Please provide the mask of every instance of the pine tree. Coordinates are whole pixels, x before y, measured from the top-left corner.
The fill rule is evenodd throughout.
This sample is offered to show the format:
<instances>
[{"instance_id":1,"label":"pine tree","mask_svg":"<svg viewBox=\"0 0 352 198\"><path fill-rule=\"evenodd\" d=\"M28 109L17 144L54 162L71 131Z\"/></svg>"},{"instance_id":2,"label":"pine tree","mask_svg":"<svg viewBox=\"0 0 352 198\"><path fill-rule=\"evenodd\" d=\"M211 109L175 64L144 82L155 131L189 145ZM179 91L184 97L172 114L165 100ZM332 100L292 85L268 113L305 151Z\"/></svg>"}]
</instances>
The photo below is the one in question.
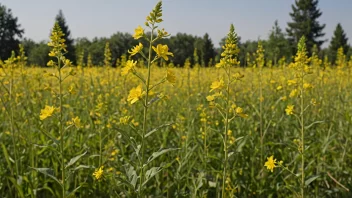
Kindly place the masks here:
<instances>
[{"instance_id":1,"label":"pine tree","mask_svg":"<svg viewBox=\"0 0 352 198\"><path fill-rule=\"evenodd\" d=\"M211 62L211 60L214 60L216 53L212 41L207 33L206 33L203 38L204 45L203 46L203 60L205 64L205 66L212 66L208 64L212 63Z\"/></svg>"},{"instance_id":2,"label":"pine tree","mask_svg":"<svg viewBox=\"0 0 352 198\"><path fill-rule=\"evenodd\" d=\"M335 30L329 46L329 59L334 63L336 59L337 52L340 47L342 47L344 53L347 53L349 49L348 40L348 39L340 23L338 23Z\"/></svg>"},{"instance_id":3,"label":"pine tree","mask_svg":"<svg viewBox=\"0 0 352 198\"><path fill-rule=\"evenodd\" d=\"M55 19L55 21L57 21L61 29L64 34L65 43L67 46L67 54L65 54L66 58L67 58L74 63L76 63L76 58L74 45L74 41L71 37L71 33L69 29L67 23L66 25L66 20L63 14L62 10L59 10L59 12Z\"/></svg>"},{"instance_id":4,"label":"pine tree","mask_svg":"<svg viewBox=\"0 0 352 198\"><path fill-rule=\"evenodd\" d=\"M20 42L19 42L18 38L21 38L24 31L23 29L20 29L20 24L18 24L18 19L12 15L11 9L8 9L0 3L0 59L4 60L10 57L11 55L11 51L13 50L17 50Z\"/></svg>"},{"instance_id":5,"label":"pine tree","mask_svg":"<svg viewBox=\"0 0 352 198\"><path fill-rule=\"evenodd\" d=\"M319 38L324 36L323 29L325 28L325 24L320 24L317 19L323 14L318 8L318 0L295 0L295 5L292 5L292 11L293 11L290 15L293 21L288 23L288 27L286 30L288 34L291 46L296 46L299 40L304 35L306 39L306 44L307 50L310 54L312 49L315 43L319 49L325 40L320 40ZM292 48L296 51L296 47Z\"/></svg>"},{"instance_id":6,"label":"pine tree","mask_svg":"<svg viewBox=\"0 0 352 198\"><path fill-rule=\"evenodd\" d=\"M288 58L292 55L290 52L288 41L285 37L285 36L278 24L278 21L276 20L269 35L269 38L266 44L266 54L268 57L268 59L272 60L274 65L277 65L278 60L284 56Z\"/></svg>"}]
</instances>

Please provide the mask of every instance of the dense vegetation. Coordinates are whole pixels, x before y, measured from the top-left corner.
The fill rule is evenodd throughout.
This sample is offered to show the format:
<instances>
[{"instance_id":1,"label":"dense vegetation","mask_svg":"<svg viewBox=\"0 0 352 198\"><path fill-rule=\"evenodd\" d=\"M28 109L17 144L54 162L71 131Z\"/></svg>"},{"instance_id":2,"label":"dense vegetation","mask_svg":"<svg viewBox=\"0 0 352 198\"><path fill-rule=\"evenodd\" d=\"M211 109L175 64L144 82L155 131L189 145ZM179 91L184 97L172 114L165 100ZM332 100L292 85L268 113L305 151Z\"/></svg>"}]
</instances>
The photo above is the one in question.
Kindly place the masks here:
<instances>
[{"instance_id":1,"label":"dense vegetation","mask_svg":"<svg viewBox=\"0 0 352 198\"><path fill-rule=\"evenodd\" d=\"M319 47L319 37L315 38L304 35L291 35L289 40L276 23L267 41L241 43L232 24L228 34L221 43L222 48L215 50L209 35L199 38L185 34L170 35L162 26L162 4L160 1L147 17L144 26L138 26L133 35L117 33L109 39L103 38L91 41L83 38L70 43L69 31L61 10L52 29L49 42L36 43L27 39L5 60L0 62L0 146L0 197L214 197L351 197L352 181L352 149L349 145L352 140L352 94L352 59L346 59L347 39L341 25L337 25L333 40L323 59L320 55L325 53ZM314 0L299 0L293 8L293 13L306 9L312 11L318 18L321 14ZM0 6L12 20L17 21L4 6ZM296 22L304 16L291 14ZM334 61L329 61L330 55Z\"/></svg>"}]
</instances>

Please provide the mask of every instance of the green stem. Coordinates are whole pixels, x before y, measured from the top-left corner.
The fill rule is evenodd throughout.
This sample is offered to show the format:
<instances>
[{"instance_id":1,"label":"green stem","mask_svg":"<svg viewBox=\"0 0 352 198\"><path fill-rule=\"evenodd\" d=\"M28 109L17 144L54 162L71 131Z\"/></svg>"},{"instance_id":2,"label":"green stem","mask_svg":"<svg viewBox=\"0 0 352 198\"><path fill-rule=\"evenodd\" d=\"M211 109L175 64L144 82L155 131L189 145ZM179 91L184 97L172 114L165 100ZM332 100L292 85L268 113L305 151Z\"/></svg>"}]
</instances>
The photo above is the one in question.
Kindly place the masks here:
<instances>
[{"instance_id":1,"label":"green stem","mask_svg":"<svg viewBox=\"0 0 352 198\"><path fill-rule=\"evenodd\" d=\"M223 173L222 190L222 198L224 198L226 197L225 188L226 179L227 169L228 158L227 141L227 134L229 126L229 116L230 98L230 73L231 69L229 66L227 74L227 83L226 92L227 96L226 101L226 108L225 123L224 142L223 141L224 147L224 164Z\"/></svg>"},{"instance_id":2,"label":"green stem","mask_svg":"<svg viewBox=\"0 0 352 198\"><path fill-rule=\"evenodd\" d=\"M151 34L150 39L149 51L148 62L148 71L146 85L146 95L144 99L144 106L143 123L143 127L141 145L141 152L140 171L140 176L139 174L140 180L140 185L139 189L138 194L140 198L143 197L142 191L142 187L144 180L144 166L143 168L144 162L145 146L144 141L145 143L145 135L147 131L147 122L148 102L149 89L150 81L151 67L152 51L153 37L154 29L154 25L153 25Z\"/></svg>"},{"instance_id":3,"label":"green stem","mask_svg":"<svg viewBox=\"0 0 352 198\"><path fill-rule=\"evenodd\" d=\"M261 149L260 158L260 164L263 164L263 137L264 139L263 134L263 120L262 116L263 108L263 104L262 100L263 95L262 90L263 92L262 83L262 68L260 65L260 74L259 72L260 76L259 80L260 82L259 81L260 91L260 107L259 111L260 115L259 114L260 120L260 151Z\"/></svg>"},{"instance_id":4,"label":"green stem","mask_svg":"<svg viewBox=\"0 0 352 198\"><path fill-rule=\"evenodd\" d=\"M60 142L61 163L62 184L62 197L64 198L66 197L65 178L65 165L64 146L64 139L63 120L63 108L62 99L63 101L62 92L62 83L61 64L61 57L58 57L58 64L59 82L59 98L60 102L59 107L60 111L59 124Z\"/></svg>"},{"instance_id":5,"label":"green stem","mask_svg":"<svg viewBox=\"0 0 352 198\"><path fill-rule=\"evenodd\" d=\"M305 178L304 171L304 149L305 151L304 142L304 100L303 96L304 90L303 86L304 80L304 73L302 70L301 83L300 91L301 97L300 96L301 115L300 113L301 121L301 138L302 148L301 152L302 156L301 163L301 192L302 198L304 198L304 182Z\"/></svg>"},{"instance_id":6,"label":"green stem","mask_svg":"<svg viewBox=\"0 0 352 198\"><path fill-rule=\"evenodd\" d=\"M10 104L10 121L12 137L12 141L14 152L14 156L16 176L13 178L16 178L17 179L19 175L18 158L17 153L17 148L15 136L14 121L13 104L13 100L14 102L13 96L13 92L14 74L13 67L11 64L11 73L10 86L9 90ZM17 195L16 196L17 198Z\"/></svg>"}]
</instances>

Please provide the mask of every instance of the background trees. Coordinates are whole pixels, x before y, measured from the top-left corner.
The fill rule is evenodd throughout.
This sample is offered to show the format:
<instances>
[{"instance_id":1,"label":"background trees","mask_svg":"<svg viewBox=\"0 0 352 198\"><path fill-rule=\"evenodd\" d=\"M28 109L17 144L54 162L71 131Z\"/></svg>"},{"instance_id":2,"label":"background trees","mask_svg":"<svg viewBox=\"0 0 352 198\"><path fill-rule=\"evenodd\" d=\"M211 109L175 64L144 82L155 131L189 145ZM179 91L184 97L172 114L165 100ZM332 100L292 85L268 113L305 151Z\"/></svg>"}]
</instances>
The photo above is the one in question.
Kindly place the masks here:
<instances>
[{"instance_id":1,"label":"background trees","mask_svg":"<svg viewBox=\"0 0 352 198\"><path fill-rule=\"evenodd\" d=\"M337 49L342 46L347 57L352 56L352 51L348 43L348 39L341 25L337 24L334 34L327 48L322 48L324 32L325 24L320 24L318 20L322 13L318 8L318 0L295 0L292 6L292 11L290 14L292 21L287 23L286 32L280 27L278 21L275 21L273 26L269 33L267 38L260 38L265 50L265 55L266 65L278 65L279 60L291 61L291 57L295 54L298 39L304 35L307 40L307 48L311 54L315 44L319 52L315 52L322 60L324 56L328 56L330 62L335 62ZM84 38L77 38L73 39L62 10L59 11L55 18L64 33L68 52L66 56L75 64L87 65L88 55L90 55L92 64L98 66L102 66L104 61L104 50L106 42L109 41L112 55L112 66L120 65L121 56L124 60L129 58L127 51L133 46L137 44L130 33L117 32L108 37L96 37L92 39ZM174 33L168 38L163 39L157 42L168 44L170 50L174 53L174 57L170 57L168 63L172 62L176 66L182 67L188 58L192 66L195 62L193 55L196 50L198 58L197 62L202 66L213 66L219 59L222 49L219 47L224 44L224 40L220 41L220 45L214 45L209 34L205 33L202 37L185 33ZM12 16L11 10L0 4L0 59L7 59L10 55L12 50L17 50L20 39L25 31L20 26L16 17ZM48 56L49 49L45 41L36 42L30 39L26 38L21 40L21 42L24 46L29 64L44 66L49 59ZM258 40L241 40L240 35L238 36L238 45L240 49L239 58L241 66L252 66L256 49L258 45ZM142 58L139 56L135 56L134 59Z\"/></svg>"},{"instance_id":2,"label":"background trees","mask_svg":"<svg viewBox=\"0 0 352 198\"><path fill-rule=\"evenodd\" d=\"M319 49L325 40L320 40L320 38L324 36L323 29L325 28L325 24L320 24L318 20L322 13L318 8L318 0L296 0L294 5L292 5L292 11L290 14L292 21L287 23L288 27L286 30L288 34L288 38L292 46L297 46L299 39L303 36L305 36L307 49L311 54L311 50L315 43ZM294 51L296 51L296 47L293 47Z\"/></svg>"},{"instance_id":3,"label":"background trees","mask_svg":"<svg viewBox=\"0 0 352 198\"><path fill-rule=\"evenodd\" d=\"M7 9L5 6L0 3L0 61L2 58L2 60L6 59L11 55L11 51L14 50L18 49L19 41L20 43L19 38L21 38L24 31L25 30L21 29L19 22L18 24L18 19L12 15L12 13L11 9Z\"/></svg>"},{"instance_id":4,"label":"background trees","mask_svg":"<svg viewBox=\"0 0 352 198\"><path fill-rule=\"evenodd\" d=\"M73 62L74 64L76 61L76 57L74 45L74 41L71 37L71 33L69 29L67 23L66 25L66 20L63 14L62 10L59 10L59 12L55 19L55 21L57 21L61 29L64 34L65 43L67 46L67 54L65 54L66 58L67 58Z\"/></svg>"},{"instance_id":5,"label":"background trees","mask_svg":"<svg viewBox=\"0 0 352 198\"><path fill-rule=\"evenodd\" d=\"M348 39L340 23L338 23L335 30L332 38L330 42L329 49L329 60L333 62L334 63L336 59L337 50L341 47L343 48L344 53L347 53L349 50Z\"/></svg>"}]
</instances>

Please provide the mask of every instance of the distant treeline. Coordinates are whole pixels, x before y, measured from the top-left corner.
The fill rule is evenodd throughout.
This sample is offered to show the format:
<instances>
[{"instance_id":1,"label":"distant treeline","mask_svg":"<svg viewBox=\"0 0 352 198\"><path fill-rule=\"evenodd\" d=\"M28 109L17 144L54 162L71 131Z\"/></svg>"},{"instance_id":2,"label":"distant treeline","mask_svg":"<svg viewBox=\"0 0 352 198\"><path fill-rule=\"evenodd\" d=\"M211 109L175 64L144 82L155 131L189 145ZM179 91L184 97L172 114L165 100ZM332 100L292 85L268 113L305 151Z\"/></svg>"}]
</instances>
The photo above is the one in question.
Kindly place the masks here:
<instances>
[{"instance_id":1,"label":"distant treeline","mask_svg":"<svg viewBox=\"0 0 352 198\"><path fill-rule=\"evenodd\" d=\"M319 24L318 19L323 13L317 8L318 0L298 0L292 7L293 11L290 15L293 21L288 23L288 27L285 32L279 27L276 20L266 40L261 40L265 50L265 66L272 66L278 65L279 60L289 62L292 60L292 56L296 53L297 40L303 36L307 37L307 49L310 55L314 53L322 59L328 59L330 63L335 63L337 50L342 47L345 55L349 58L352 54L352 50L348 43L348 39L341 25L337 24L333 37L330 40L330 45L326 48L322 49L322 44L327 41L320 39L324 35L323 30L326 24ZM128 50L139 43L128 33L117 32L108 38L103 37L94 39L80 38L73 39L61 9L55 19L59 24L64 33L68 52L66 56L75 64L87 65L88 57L93 65L98 66L104 65L104 48L108 41L112 53L111 66L117 66L122 56L129 59ZM203 66L212 66L219 61L222 49L219 47L224 44L225 36L218 45L213 43L207 32L201 37L185 33L171 33L171 37L161 40L160 42L168 45L170 50L174 55L168 62L173 64L177 67L182 67L187 59L188 59L193 66L197 63ZM46 41L42 41L38 43L28 38L21 39L24 31L17 22L17 18L12 16L11 10L0 4L0 60L4 60L8 58L13 50L17 51L20 43L23 45L30 65L46 66L48 59L49 48ZM241 66L251 66L254 61L255 53L258 45L258 41L252 41L248 40L243 42L238 34L238 44L240 49L239 58Z\"/></svg>"}]
</instances>

